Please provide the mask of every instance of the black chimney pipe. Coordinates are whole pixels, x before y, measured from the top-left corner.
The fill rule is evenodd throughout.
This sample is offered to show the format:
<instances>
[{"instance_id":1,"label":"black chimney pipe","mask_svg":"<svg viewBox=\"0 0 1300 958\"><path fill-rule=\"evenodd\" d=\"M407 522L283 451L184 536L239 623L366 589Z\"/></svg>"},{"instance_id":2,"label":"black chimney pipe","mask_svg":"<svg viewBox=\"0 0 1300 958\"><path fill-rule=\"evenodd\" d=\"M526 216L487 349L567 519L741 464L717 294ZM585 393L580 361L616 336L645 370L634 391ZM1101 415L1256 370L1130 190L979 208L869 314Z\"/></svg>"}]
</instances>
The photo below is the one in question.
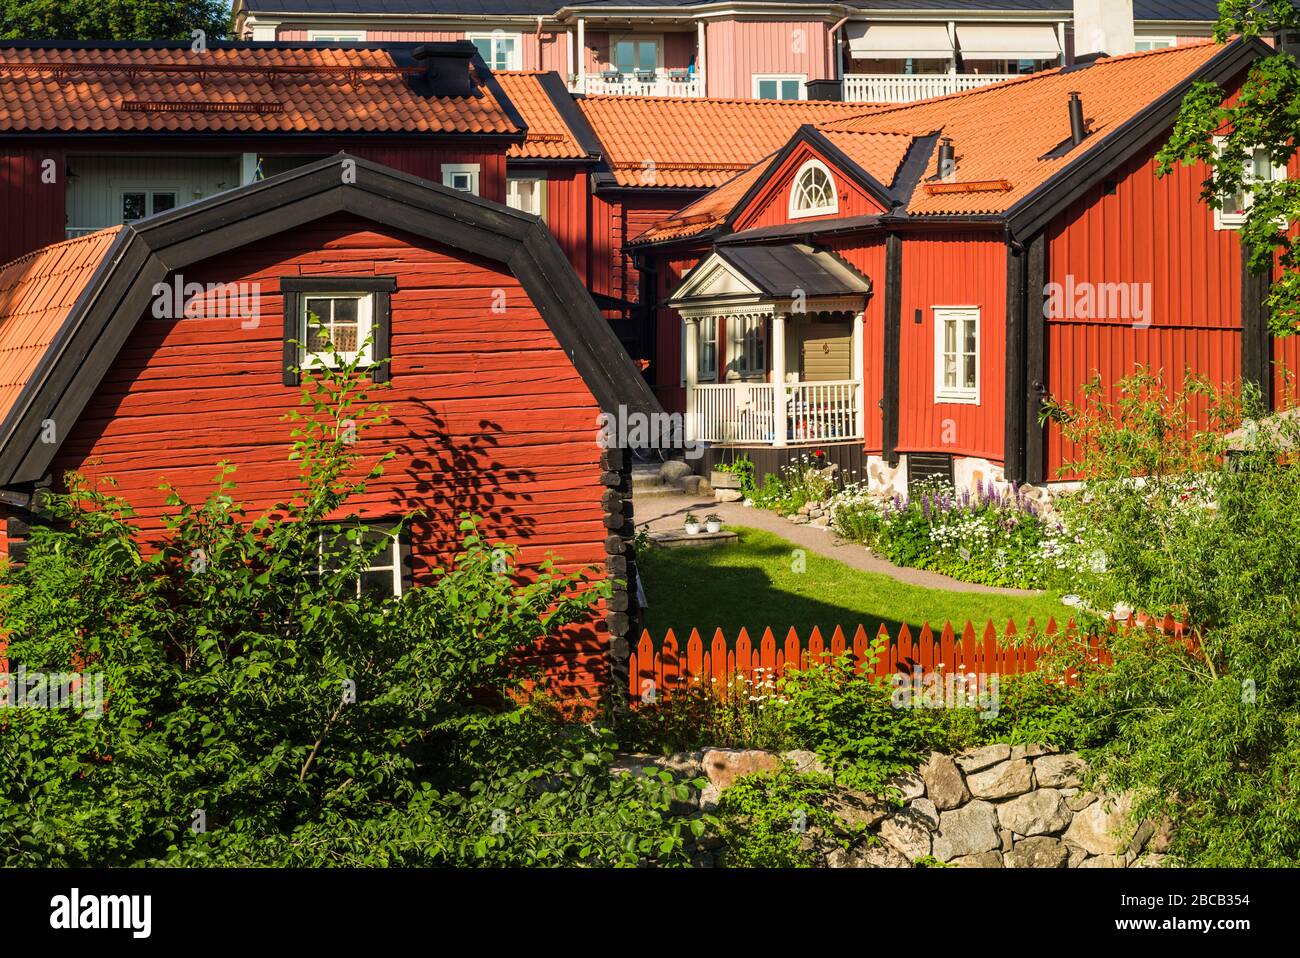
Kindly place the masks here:
<instances>
[{"instance_id":1,"label":"black chimney pipe","mask_svg":"<svg viewBox=\"0 0 1300 958\"><path fill-rule=\"evenodd\" d=\"M951 138L946 136L941 139L938 155L938 175L940 179L946 179L955 173L955 151L953 147Z\"/></svg>"},{"instance_id":2,"label":"black chimney pipe","mask_svg":"<svg viewBox=\"0 0 1300 958\"><path fill-rule=\"evenodd\" d=\"M1072 143L1077 146L1084 140L1087 134L1084 119L1083 108L1079 91L1070 91L1068 108Z\"/></svg>"},{"instance_id":3,"label":"black chimney pipe","mask_svg":"<svg viewBox=\"0 0 1300 958\"><path fill-rule=\"evenodd\" d=\"M412 87L423 96L463 97L471 95L474 89L470 71L470 64L477 51L473 45L465 40L460 42L432 43L419 46L412 51L412 55L417 62L425 67L425 72L412 81Z\"/></svg>"}]
</instances>

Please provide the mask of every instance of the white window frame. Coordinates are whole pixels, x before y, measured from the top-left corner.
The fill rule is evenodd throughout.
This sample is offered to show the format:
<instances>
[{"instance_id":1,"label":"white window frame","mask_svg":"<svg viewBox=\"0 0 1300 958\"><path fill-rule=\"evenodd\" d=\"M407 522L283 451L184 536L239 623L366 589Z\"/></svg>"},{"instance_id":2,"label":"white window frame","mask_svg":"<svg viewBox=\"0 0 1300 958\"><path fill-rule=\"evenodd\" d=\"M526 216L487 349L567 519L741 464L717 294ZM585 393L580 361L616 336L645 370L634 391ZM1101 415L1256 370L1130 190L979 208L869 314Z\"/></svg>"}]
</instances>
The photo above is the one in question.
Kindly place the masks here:
<instances>
[{"instance_id":1,"label":"white window frame","mask_svg":"<svg viewBox=\"0 0 1300 958\"><path fill-rule=\"evenodd\" d=\"M545 176L523 175L517 176L508 176L506 203L510 208L539 217L544 221L546 220L547 194L547 180ZM522 196L517 185L523 182L531 182L536 184L533 194L536 208L529 208L523 204Z\"/></svg>"},{"instance_id":2,"label":"white window frame","mask_svg":"<svg viewBox=\"0 0 1300 958\"><path fill-rule=\"evenodd\" d=\"M392 597L399 597L404 593L403 572L402 537L398 532L386 530L383 523L366 522L362 521L353 525L357 532L377 532L389 537L390 542L387 554L392 564L368 565L360 570L356 580L356 598L362 597L362 578L365 572L388 572L391 568L392 580ZM325 547L326 537L332 532L332 528L321 528L317 534L317 547L318 557L316 565L317 575L323 574L327 571Z\"/></svg>"},{"instance_id":3,"label":"white window frame","mask_svg":"<svg viewBox=\"0 0 1300 958\"><path fill-rule=\"evenodd\" d=\"M366 31L340 31L328 30L308 30L308 42L366 42Z\"/></svg>"},{"instance_id":4,"label":"white window frame","mask_svg":"<svg viewBox=\"0 0 1300 958\"><path fill-rule=\"evenodd\" d=\"M465 36L471 42L482 40L491 41L492 58L484 58L488 69L494 72L520 70L522 50L522 34L497 29L490 31L467 32ZM510 55L506 58L506 67L497 67L497 42L508 39L512 41L513 45Z\"/></svg>"},{"instance_id":5,"label":"white window frame","mask_svg":"<svg viewBox=\"0 0 1300 958\"><path fill-rule=\"evenodd\" d=\"M454 178L459 175L470 175L472 185L470 190L458 190L480 196L480 164L442 164L441 168L442 184L447 187L454 189L460 189L454 185Z\"/></svg>"},{"instance_id":6,"label":"white window frame","mask_svg":"<svg viewBox=\"0 0 1300 958\"><path fill-rule=\"evenodd\" d=\"M1228 212L1217 206L1214 210L1214 225L1216 230L1237 230L1245 223L1254 200L1254 193L1247 191L1240 209L1235 212ZM1272 182L1287 179L1287 167L1283 164L1272 163ZM1213 142L1216 154L1220 153L1227 137L1215 136ZM1246 182L1255 182L1253 178L1253 161L1247 160L1247 168L1250 174ZM1219 195L1220 202L1224 198L1224 194Z\"/></svg>"},{"instance_id":7,"label":"white window frame","mask_svg":"<svg viewBox=\"0 0 1300 958\"><path fill-rule=\"evenodd\" d=\"M607 59L609 72L617 71L622 72L615 59L617 43L621 41L634 43L651 42L655 43L656 53L654 71L657 77L664 69L665 49L665 41L663 33L632 33L616 35L611 35L608 41ZM623 73L624 76L635 76L638 71L635 69L629 73Z\"/></svg>"},{"instance_id":8,"label":"white window frame","mask_svg":"<svg viewBox=\"0 0 1300 958\"><path fill-rule=\"evenodd\" d=\"M1148 52L1152 50L1166 49L1177 45L1177 37L1168 35L1136 35L1134 39L1135 47L1135 52ZM1141 44L1149 44L1145 47L1139 46Z\"/></svg>"},{"instance_id":9,"label":"white window frame","mask_svg":"<svg viewBox=\"0 0 1300 958\"><path fill-rule=\"evenodd\" d=\"M752 74L751 81L751 93L753 99L762 99L759 95L760 81L775 81L779 83L796 80L799 84L799 93L795 100L807 100L807 74ZM773 102L794 102L783 98L773 98Z\"/></svg>"},{"instance_id":10,"label":"white window frame","mask_svg":"<svg viewBox=\"0 0 1300 958\"><path fill-rule=\"evenodd\" d=\"M788 215L793 219L838 213L838 192L833 173L824 163L816 159L809 159L799 169L791 181ZM821 171L828 179L831 190L831 202L827 205L802 209L797 208L800 181L815 170Z\"/></svg>"},{"instance_id":11,"label":"white window frame","mask_svg":"<svg viewBox=\"0 0 1300 958\"><path fill-rule=\"evenodd\" d=\"M743 381L764 381L768 375L769 343L767 328L770 316L760 314L756 315L727 316L726 324L728 332L728 359L729 371L734 371ZM745 332L750 325L757 331L753 341L757 347L753 352L745 348Z\"/></svg>"},{"instance_id":12,"label":"white window frame","mask_svg":"<svg viewBox=\"0 0 1300 958\"><path fill-rule=\"evenodd\" d=\"M721 343L720 330L729 322L726 318L712 317L701 317L697 324L699 335L697 354L697 382L715 383L719 377L718 361L721 355ZM681 338L681 353L679 367L681 371L680 385L685 386L687 381L686 372L686 359L687 353L686 334L690 324L682 323L683 334ZM713 362L711 368L704 365L706 351L704 347L709 340L704 333L708 325L712 325Z\"/></svg>"},{"instance_id":13,"label":"white window frame","mask_svg":"<svg viewBox=\"0 0 1300 958\"><path fill-rule=\"evenodd\" d=\"M140 183L128 182L124 183L120 181L110 184L115 191L116 207L115 216L122 217L124 195L130 193L146 193L146 206L152 207L151 194L158 193L171 193L176 195L176 204L167 213L195 200L194 191L191 184L181 181L162 181L155 183ZM156 214L147 209L141 220ZM126 223L125 218L118 218L115 223ZM186 196L187 189L190 195Z\"/></svg>"},{"instance_id":14,"label":"white window frame","mask_svg":"<svg viewBox=\"0 0 1300 958\"><path fill-rule=\"evenodd\" d=\"M934 403L951 403L979 405L982 381L981 372L981 311L979 306L932 306L932 313L934 328ZM948 322L957 322L957 385L951 386L945 383L945 353L944 331ZM973 320L975 325L975 350L973 354L975 378L975 387L962 386L963 359L967 355L963 349L964 338L962 334L965 322Z\"/></svg>"},{"instance_id":15,"label":"white window frame","mask_svg":"<svg viewBox=\"0 0 1300 958\"><path fill-rule=\"evenodd\" d=\"M303 356L302 369L307 370L314 368L331 368L335 352L346 362L357 361L358 368L373 366L374 296L373 292L345 291L313 292L304 291L299 294L297 326ZM335 349L328 353L311 351L307 348L308 338L308 301L321 299L340 300L357 300L357 341L361 348L356 351L346 351Z\"/></svg>"}]
</instances>

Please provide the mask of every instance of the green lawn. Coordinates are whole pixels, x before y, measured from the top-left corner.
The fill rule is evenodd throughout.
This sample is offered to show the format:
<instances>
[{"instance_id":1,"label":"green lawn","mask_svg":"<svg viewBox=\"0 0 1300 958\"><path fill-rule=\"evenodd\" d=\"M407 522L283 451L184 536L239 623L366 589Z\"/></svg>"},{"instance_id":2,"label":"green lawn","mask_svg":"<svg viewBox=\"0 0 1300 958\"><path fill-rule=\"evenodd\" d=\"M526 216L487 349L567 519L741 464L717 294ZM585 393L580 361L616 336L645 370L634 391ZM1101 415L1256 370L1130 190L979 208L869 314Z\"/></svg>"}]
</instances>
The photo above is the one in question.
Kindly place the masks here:
<instances>
[{"instance_id":1,"label":"green lawn","mask_svg":"<svg viewBox=\"0 0 1300 958\"><path fill-rule=\"evenodd\" d=\"M863 572L811 552L805 552L806 571L793 571L795 545L773 534L744 527L733 527L741 539L736 545L707 549L653 549L639 558L649 607L644 614L645 624L657 641L671 628L682 638L694 627L711 632L720 626L730 641L743 625L755 640L770 625L780 638L792 624L804 635L815 624L827 635L838 624L849 634L861 623L874 632L883 622L893 635L902 622L917 630L924 622L939 628L949 619L959 628L969 619L979 627L992 618L1000 630L1010 618L1020 627L1032 616L1042 626L1051 615L1064 622L1072 612L1054 596L1014 596L944 591L900 583L885 575Z\"/></svg>"}]
</instances>

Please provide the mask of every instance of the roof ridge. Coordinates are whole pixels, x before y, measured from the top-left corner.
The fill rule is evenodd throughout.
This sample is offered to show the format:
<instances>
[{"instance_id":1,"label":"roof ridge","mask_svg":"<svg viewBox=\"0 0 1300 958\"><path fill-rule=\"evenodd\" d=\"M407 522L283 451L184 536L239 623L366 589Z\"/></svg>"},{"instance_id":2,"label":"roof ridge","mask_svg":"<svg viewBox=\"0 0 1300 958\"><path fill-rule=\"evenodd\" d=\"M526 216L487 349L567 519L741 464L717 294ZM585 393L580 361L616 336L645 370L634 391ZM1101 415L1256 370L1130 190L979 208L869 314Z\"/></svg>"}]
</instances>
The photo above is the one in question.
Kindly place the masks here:
<instances>
[{"instance_id":1,"label":"roof ridge","mask_svg":"<svg viewBox=\"0 0 1300 958\"><path fill-rule=\"evenodd\" d=\"M832 100L770 100L735 97L648 96L628 94L587 94L582 97L582 101L625 101L694 104L708 103L715 104L737 104L752 107L790 107L811 105L850 109L856 108L869 110L871 105Z\"/></svg>"},{"instance_id":2,"label":"roof ridge","mask_svg":"<svg viewBox=\"0 0 1300 958\"><path fill-rule=\"evenodd\" d=\"M11 267L27 261L35 259L61 248L66 248L95 239L103 238L106 234L117 233L126 227L122 223L39 247L0 265L0 275Z\"/></svg>"}]
</instances>

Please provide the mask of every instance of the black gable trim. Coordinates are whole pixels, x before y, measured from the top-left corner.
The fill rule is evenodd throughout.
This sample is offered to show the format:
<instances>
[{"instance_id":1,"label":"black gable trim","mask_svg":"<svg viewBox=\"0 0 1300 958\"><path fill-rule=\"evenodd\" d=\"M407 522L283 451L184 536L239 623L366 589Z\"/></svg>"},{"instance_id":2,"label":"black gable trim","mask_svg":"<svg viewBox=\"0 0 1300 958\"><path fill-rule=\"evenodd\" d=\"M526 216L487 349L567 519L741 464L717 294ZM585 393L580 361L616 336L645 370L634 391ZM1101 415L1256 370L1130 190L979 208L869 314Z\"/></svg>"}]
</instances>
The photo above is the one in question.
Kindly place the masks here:
<instances>
[{"instance_id":1,"label":"black gable trim","mask_svg":"<svg viewBox=\"0 0 1300 958\"><path fill-rule=\"evenodd\" d=\"M585 152L593 159L601 157L604 152L603 146L590 123L577 106L563 79L558 73L553 71L542 74L537 80L550 99L568 128Z\"/></svg>"},{"instance_id":2,"label":"black gable trim","mask_svg":"<svg viewBox=\"0 0 1300 958\"><path fill-rule=\"evenodd\" d=\"M505 264L515 274L603 410L657 413L663 410L545 226L517 211L345 154L340 155L126 226L0 428L0 486L31 480L44 476L59 446L39 443L40 422L50 417L65 425L57 431L61 440L76 421L150 302L153 287L170 272L333 213L346 212Z\"/></svg>"}]
</instances>

